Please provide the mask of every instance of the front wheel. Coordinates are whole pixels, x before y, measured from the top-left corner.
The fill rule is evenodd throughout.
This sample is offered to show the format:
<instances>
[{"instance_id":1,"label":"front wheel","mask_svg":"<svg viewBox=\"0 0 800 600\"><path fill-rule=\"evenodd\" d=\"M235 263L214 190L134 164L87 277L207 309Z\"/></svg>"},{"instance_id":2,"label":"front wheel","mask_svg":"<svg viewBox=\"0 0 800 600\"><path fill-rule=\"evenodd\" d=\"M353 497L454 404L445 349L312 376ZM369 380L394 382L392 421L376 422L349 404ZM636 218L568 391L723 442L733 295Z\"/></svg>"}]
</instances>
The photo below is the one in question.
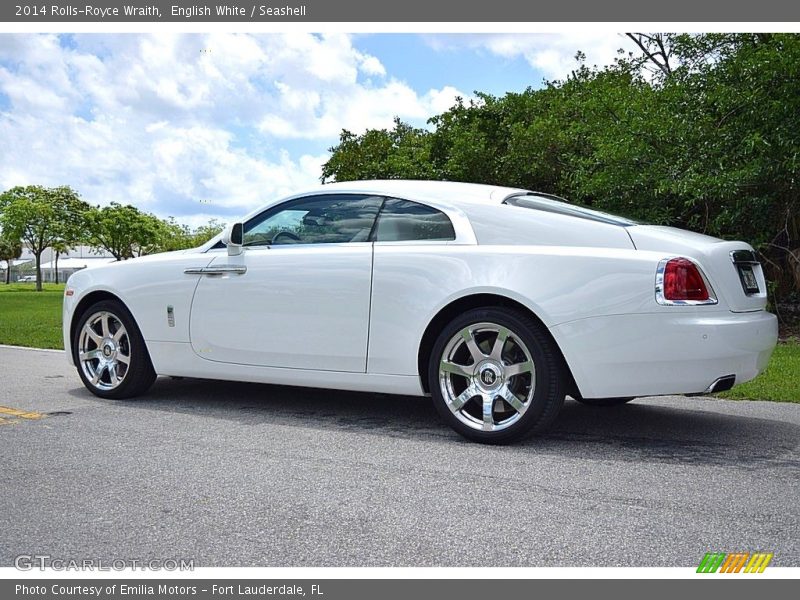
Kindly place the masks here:
<instances>
[{"instance_id":1,"label":"front wheel","mask_svg":"<svg viewBox=\"0 0 800 600\"><path fill-rule=\"evenodd\" d=\"M73 341L73 356L79 375L87 389L99 397L115 399L130 398L144 393L157 378L142 336L133 318L125 307L117 301L105 300L90 306L80 318Z\"/></svg>"},{"instance_id":2,"label":"front wheel","mask_svg":"<svg viewBox=\"0 0 800 600\"><path fill-rule=\"evenodd\" d=\"M480 308L469 311L454 320L444 328L434 345L429 365L429 385L436 409L447 423L460 434L473 441L491 444L508 443L544 430L555 418L564 401L567 377L565 366L556 345L541 325L532 318L520 311L497 308Z\"/></svg>"}]
</instances>

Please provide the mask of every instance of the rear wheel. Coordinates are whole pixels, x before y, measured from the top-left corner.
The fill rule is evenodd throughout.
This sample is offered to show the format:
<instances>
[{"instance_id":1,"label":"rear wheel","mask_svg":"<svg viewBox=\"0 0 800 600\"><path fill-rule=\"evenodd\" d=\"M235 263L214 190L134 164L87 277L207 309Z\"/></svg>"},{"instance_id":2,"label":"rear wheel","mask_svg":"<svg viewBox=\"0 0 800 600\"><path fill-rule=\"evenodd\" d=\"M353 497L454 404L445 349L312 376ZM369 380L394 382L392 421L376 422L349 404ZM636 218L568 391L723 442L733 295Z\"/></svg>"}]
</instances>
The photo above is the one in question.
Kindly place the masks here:
<instances>
[{"instance_id":1,"label":"rear wheel","mask_svg":"<svg viewBox=\"0 0 800 600\"><path fill-rule=\"evenodd\" d=\"M80 377L89 391L102 398L120 399L133 397L144 393L157 378L140 331L129 312L119 301L104 300L89 307L80 318L73 342L73 356Z\"/></svg>"},{"instance_id":2,"label":"rear wheel","mask_svg":"<svg viewBox=\"0 0 800 600\"><path fill-rule=\"evenodd\" d=\"M581 403L591 406L604 407L608 407L619 406L635 399L631 397L597 398L581 398L579 397L575 399Z\"/></svg>"},{"instance_id":3,"label":"rear wheel","mask_svg":"<svg viewBox=\"0 0 800 600\"><path fill-rule=\"evenodd\" d=\"M538 322L522 312L498 308L482 308L468 311L446 326L434 345L429 365L429 385L436 408L445 421L459 433L471 440L491 444L508 443L545 429L557 416L565 395L566 370L557 347Z\"/></svg>"}]
</instances>

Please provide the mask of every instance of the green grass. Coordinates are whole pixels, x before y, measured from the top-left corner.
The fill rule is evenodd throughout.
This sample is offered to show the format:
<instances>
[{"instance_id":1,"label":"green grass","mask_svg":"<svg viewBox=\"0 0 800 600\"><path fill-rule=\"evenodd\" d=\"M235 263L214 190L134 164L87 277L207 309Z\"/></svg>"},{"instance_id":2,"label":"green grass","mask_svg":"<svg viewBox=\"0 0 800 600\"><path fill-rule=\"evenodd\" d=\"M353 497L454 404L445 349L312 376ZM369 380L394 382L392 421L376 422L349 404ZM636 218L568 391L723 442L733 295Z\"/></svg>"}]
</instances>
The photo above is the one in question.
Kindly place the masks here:
<instances>
[{"instance_id":1,"label":"green grass","mask_svg":"<svg viewBox=\"0 0 800 600\"><path fill-rule=\"evenodd\" d=\"M61 312L64 284L44 284L42 292L36 292L34 283L17 283L8 285L0 284L0 343L14 345L43 348L64 348L61 330Z\"/></svg>"},{"instance_id":2,"label":"green grass","mask_svg":"<svg viewBox=\"0 0 800 600\"><path fill-rule=\"evenodd\" d=\"M760 375L751 381L737 386L728 391L718 394L721 397L731 399L754 400L765 400L800 403L800 341L793 339L779 344L774 351L767 369Z\"/></svg>"},{"instance_id":3,"label":"green grass","mask_svg":"<svg viewBox=\"0 0 800 600\"><path fill-rule=\"evenodd\" d=\"M61 329L61 308L64 285L45 284L43 292L34 292L34 284L0 284L0 344L45 348L63 348ZM800 403L800 339L791 339L777 345L767 370L754 380L735 387L729 391L719 394L722 398L750 400L765 400Z\"/></svg>"}]
</instances>

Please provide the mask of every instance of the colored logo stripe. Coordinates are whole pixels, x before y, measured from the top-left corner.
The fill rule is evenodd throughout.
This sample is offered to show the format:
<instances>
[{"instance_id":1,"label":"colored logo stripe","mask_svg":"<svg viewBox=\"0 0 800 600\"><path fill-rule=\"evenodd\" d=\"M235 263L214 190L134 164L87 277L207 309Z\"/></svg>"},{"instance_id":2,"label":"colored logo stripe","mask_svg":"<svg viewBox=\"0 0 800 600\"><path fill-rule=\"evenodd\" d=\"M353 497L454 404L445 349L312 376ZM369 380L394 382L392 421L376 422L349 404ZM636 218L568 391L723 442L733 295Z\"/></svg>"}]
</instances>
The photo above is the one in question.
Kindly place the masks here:
<instances>
[{"instance_id":1,"label":"colored logo stripe","mask_svg":"<svg viewBox=\"0 0 800 600\"><path fill-rule=\"evenodd\" d=\"M731 553L727 558L723 564L720 572L725 573L738 573L742 568L749 557L749 553Z\"/></svg>"},{"instance_id":2,"label":"colored logo stripe","mask_svg":"<svg viewBox=\"0 0 800 600\"><path fill-rule=\"evenodd\" d=\"M773 558L773 553L758 553L753 555L750 561L744 571L746 573L763 573L767 566Z\"/></svg>"},{"instance_id":3,"label":"colored logo stripe","mask_svg":"<svg viewBox=\"0 0 800 600\"><path fill-rule=\"evenodd\" d=\"M725 559L726 555L725 553L706 553L697 570L698 573L715 573Z\"/></svg>"},{"instance_id":4,"label":"colored logo stripe","mask_svg":"<svg viewBox=\"0 0 800 600\"><path fill-rule=\"evenodd\" d=\"M771 561L773 557L773 553L756 553L752 554L748 553L706 553L700 563L696 572L701 573L737 573L741 572L748 573L763 573L767 566Z\"/></svg>"}]
</instances>

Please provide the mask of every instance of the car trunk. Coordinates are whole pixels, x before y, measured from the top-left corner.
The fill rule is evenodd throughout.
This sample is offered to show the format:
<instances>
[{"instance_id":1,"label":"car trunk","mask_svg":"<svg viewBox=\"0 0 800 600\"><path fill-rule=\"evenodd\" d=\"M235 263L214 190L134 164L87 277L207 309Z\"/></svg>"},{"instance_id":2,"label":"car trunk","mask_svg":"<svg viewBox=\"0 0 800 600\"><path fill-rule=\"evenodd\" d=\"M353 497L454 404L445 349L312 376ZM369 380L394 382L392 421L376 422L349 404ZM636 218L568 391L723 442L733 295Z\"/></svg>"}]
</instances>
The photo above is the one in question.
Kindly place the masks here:
<instances>
[{"instance_id":1,"label":"car trunk","mask_svg":"<svg viewBox=\"0 0 800 600\"><path fill-rule=\"evenodd\" d=\"M670 227L638 225L626 228L637 249L650 251L663 252L667 255L684 256L694 259L698 262L709 280L720 301L726 303L729 309L735 312L744 312L764 309L767 301L765 281L761 265L756 262L752 247L743 242L730 242L704 235Z\"/></svg>"}]
</instances>

